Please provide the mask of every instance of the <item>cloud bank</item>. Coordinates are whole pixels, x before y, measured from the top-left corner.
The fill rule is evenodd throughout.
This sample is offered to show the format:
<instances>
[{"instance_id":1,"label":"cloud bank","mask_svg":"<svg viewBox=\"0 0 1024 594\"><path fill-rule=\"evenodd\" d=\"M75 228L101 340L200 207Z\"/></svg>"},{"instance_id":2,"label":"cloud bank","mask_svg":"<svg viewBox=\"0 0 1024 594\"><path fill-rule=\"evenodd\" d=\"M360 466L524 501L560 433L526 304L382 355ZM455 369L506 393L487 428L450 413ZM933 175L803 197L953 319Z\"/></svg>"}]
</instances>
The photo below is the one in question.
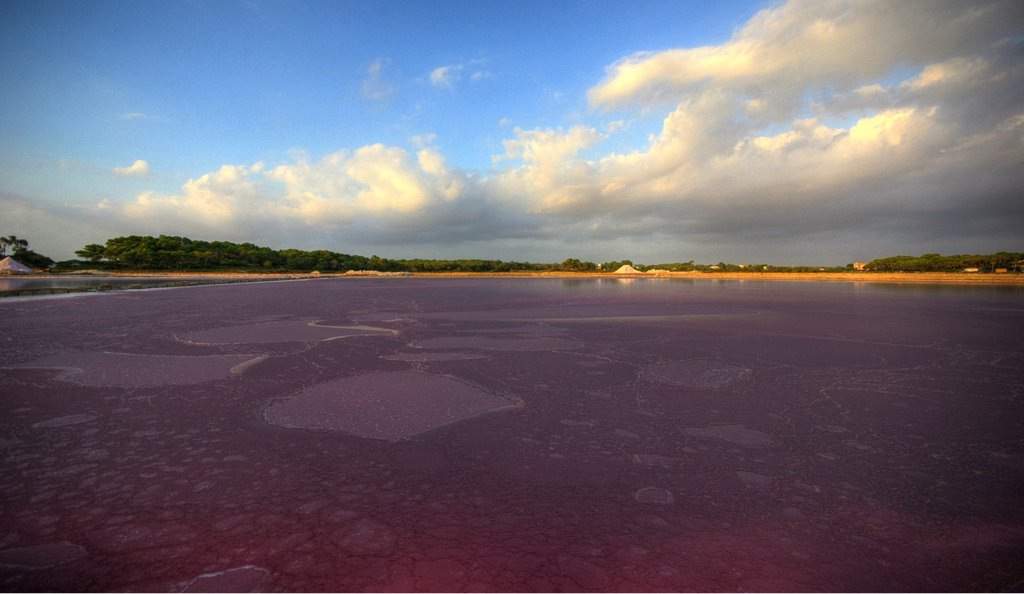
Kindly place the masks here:
<instances>
[{"instance_id":1,"label":"cloud bank","mask_svg":"<svg viewBox=\"0 0 1024 594\"><path fill-rule=\"evenodd\" d=\"M384 244L392 255L414 255L402 247L469 244L477 256L481 245L497 246L493 257L520 258L501 250L510 245L545 245L589 258L762 259L842 262L900 251L1018 249L1024 209L1018 195L1024 184L1024 64L1020 29L1024 8L1020 2L794 0L759 12L722 45L636 53L611 64L586 95L595 118L614 117L614 121L561 128L513 129L489 172L461 171L421 137L406 147L374 144L310 159L306 154L280 164L229 164L185 182L177 193L144 192L128 203L105 203L97 208L132 229L256 240L265 237L302 237L320 247ZM659 109L665 113L660 129L651 131L647 144L625 151L601 150L606 141ZM369 66L362 94L373 101L386 100L394 90L383 81L384 59ZM447 89L456 83L464 68L451 64L431 71L430 84ZM145 176L149 165L138 160L115 174ZM631 253L607 253L630 245Z\"/></svg>"}]
</instances>

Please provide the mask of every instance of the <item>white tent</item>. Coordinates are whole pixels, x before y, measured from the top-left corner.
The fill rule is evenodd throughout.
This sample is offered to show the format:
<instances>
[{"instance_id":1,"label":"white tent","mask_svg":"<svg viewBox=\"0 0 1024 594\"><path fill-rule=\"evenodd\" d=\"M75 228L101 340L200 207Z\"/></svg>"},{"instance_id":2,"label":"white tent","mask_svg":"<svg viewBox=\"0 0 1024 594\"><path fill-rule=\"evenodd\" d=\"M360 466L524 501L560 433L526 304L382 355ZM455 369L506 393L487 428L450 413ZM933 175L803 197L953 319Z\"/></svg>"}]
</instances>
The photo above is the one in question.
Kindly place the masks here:
<instances>
[{"instance_id":1,"label":"white tent","mask_svg":"<svg viewBox=\"0 0 1024 594\"><path fill-rule=\"evenodd\" d=\"M35 271L10 257L4 257L0 262L0 274L31 274Z\"/></svg>"},{"instance_id":2,"label":"white tent","mask_svg":"<svg viewBox=\"0 0 1024 594\"><path fill-rule=\"evenodd\" d=\"M641 274L641 272L630 265L626 264L617 269L613 274Z\"/></svg>"}]
</instances>

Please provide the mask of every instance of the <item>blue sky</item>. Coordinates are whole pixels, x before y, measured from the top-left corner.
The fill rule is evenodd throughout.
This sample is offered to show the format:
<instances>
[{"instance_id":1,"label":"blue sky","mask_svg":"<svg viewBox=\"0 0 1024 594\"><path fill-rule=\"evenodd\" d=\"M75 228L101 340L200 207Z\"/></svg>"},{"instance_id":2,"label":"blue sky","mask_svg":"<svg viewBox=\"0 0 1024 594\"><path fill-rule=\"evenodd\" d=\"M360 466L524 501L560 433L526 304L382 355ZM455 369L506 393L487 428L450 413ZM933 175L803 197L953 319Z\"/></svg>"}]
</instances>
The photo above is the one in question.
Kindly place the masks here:
<instances>
[{"instance_id":1,"label":"blue sky","mask_svg":"<svg viewBox=\"0 0 1024 594\"><path fill-rule=\"evenodd\" d=\"M0 12L0 205L9 213L1 233L27 237L38 251L63 259L86 243L124 234L171 234L400 257L488 257L558 261L565 258L840 263L898 252L1020 250L1021 66L1022 9L1018 3L704 2L236 2L183 2L4 2Z\"/></svg>"}]
</instances>

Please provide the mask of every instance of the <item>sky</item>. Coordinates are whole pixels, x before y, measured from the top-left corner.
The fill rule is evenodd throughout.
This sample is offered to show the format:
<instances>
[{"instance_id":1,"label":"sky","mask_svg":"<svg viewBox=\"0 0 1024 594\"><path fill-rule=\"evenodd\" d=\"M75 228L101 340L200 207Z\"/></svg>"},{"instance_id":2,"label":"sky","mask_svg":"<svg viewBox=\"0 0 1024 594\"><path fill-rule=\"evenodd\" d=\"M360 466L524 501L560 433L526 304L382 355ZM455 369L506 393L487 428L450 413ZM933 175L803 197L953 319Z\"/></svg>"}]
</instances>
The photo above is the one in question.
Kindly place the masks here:
<instances>
[{"instance_id":1,"label":"sky","mask_svg":"<svg viewBox=\"0 0 1024 594\"><path fill-rule=\"evenodd\" d=\"M103 1L5 0L0 9L0 234L27 238L35 250L60 261L88 244L123 235L172 235L397 258L484 258L555 263L571 257L594 261L809 264L838 265L898 254L1024 252L1024 4L1017 0L870 0L554 2L179 0Z\"/></svg>"}]
</instances>

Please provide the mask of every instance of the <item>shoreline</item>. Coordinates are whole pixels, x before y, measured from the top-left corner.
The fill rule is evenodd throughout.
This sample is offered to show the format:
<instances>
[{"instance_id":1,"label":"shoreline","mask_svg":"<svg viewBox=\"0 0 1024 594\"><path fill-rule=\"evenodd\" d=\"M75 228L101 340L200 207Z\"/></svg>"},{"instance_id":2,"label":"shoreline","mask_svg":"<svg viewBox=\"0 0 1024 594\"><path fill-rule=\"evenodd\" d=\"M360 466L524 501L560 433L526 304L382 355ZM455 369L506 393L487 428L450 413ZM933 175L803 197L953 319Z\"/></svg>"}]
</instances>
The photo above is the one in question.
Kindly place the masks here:
<instances>
[{"instance_id":1,"label":"shoreline","mask_svg":"<svg viewBox=\"0 0 1024 594\"><path fill-rule=\"evenodd\" d=\"M121 278L147 278L289 280L327 278L525 278L630 279L688 279L708 281L713 280L878 283L946 284L1024 286L1024 273L958 273L926 272L916 273L826 272L670 272L629 274L553 271L489 272L415 272L408 275L381 274L311 273L188 272L136 271L105 271L88 274L43 274L9 277L14 278L41 279L96 278L108 277Z\"/></svg>"},{"instance_id":2,"label":"shoreline","mask_svg":"<svg viewBox=\"0 0 1024 594\"><path fill-rule=\"evenodd\" d=\"M689 279L701 281L714 281L718 280L761 281L878 283L896 283L1024 286L1024 274L964 273L810 273L758 272L745 273L733 272L672 272L652 274L575 273L574 272L553 272L518 273L413 273L413 277L422 278L447 277L456 278L488 277L547 278L572 278L627 279Z\"/></svg>"}]
</instances>

